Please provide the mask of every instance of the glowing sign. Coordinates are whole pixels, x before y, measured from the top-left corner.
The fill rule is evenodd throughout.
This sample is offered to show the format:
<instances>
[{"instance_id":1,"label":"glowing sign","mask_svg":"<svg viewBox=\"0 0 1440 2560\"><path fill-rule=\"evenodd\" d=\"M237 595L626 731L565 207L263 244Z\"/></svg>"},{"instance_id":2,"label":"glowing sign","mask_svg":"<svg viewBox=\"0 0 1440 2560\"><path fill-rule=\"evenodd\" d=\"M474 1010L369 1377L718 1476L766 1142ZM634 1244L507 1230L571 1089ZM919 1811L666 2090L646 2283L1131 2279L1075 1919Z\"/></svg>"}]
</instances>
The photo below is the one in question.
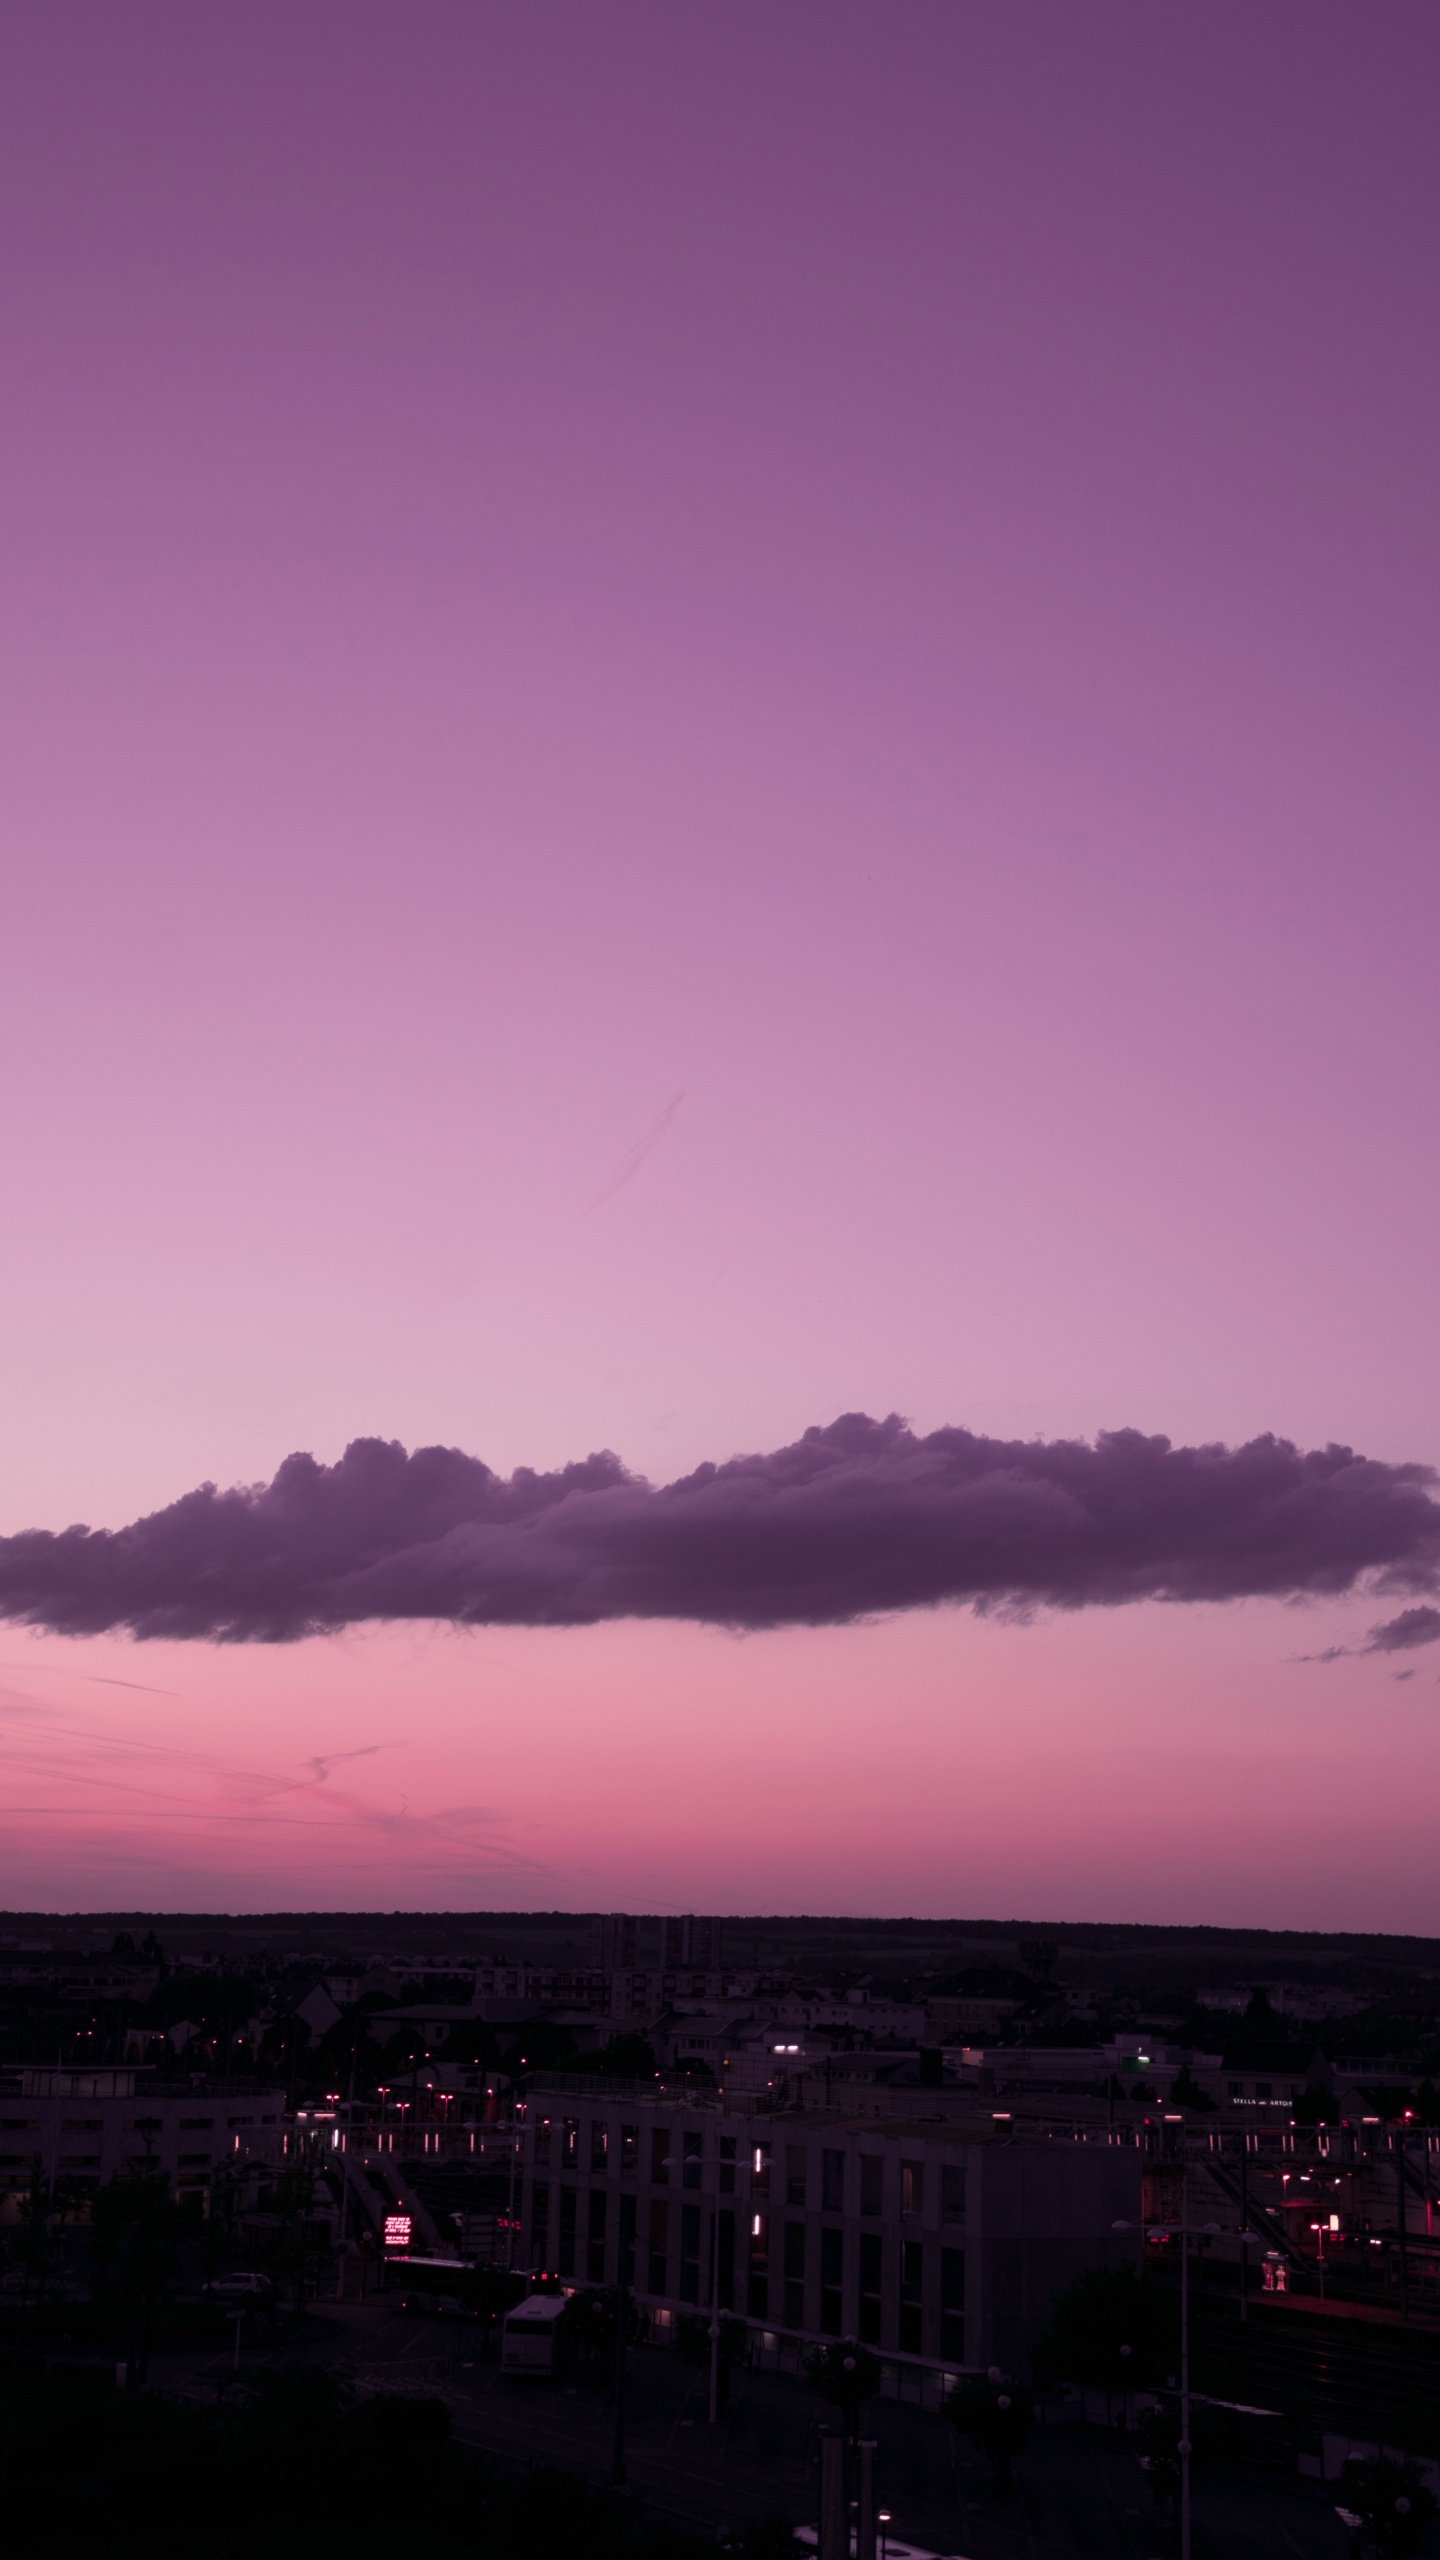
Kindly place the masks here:
<instances>
[{"instance_id":1,"label":"glowing sign","mask_svg":"<svg viewBox=\"0 0 1440 2560\"><path fill-rule=\"evenodd\" d=\"M387 2249L409 2249L412 2231L412 2219L408 2214L394 2213L386 2216L384 2222L384 2244Z\"/></svg>"}]
</instances>

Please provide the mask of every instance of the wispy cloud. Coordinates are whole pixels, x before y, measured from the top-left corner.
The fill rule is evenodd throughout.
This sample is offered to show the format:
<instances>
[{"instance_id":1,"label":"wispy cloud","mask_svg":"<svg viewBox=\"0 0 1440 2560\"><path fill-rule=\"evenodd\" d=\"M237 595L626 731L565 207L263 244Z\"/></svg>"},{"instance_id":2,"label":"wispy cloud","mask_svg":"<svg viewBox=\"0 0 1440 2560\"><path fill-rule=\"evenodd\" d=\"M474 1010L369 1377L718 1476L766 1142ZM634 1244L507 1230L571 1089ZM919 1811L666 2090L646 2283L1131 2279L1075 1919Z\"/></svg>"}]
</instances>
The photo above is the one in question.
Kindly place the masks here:
<instances>
[{"instance_id":1,"label":"wispy cloud","mask_svg":"<svg viewBox=\"0 0 1440 2560\"><path fill-rule=\"evenodd\" d=\"M648 1132L627 1152L614 1176L588 1204L581 1215L589 1216L633 1180L649 1156L665 1135L686 1096L683 1090L672 1098Z\"/></svg>"},{"instance_id":2,"label":"wispy cloud","mask_svg":"<svg viewBox=\"0 0 1440 2560\"><path fill-rule=\"evenodd\" d=\"M1356 1646L1335 1645L1315 1654L1296 1657L1299 1661L1327 1663L1343 1659L1405 1652L1440 1640L1440 1609L1423 1605L1408 1609L1370 1629L1364 1642ZM1403 1672L1396 1677L1414 1676Z\"/></svg>"}]
</instances>

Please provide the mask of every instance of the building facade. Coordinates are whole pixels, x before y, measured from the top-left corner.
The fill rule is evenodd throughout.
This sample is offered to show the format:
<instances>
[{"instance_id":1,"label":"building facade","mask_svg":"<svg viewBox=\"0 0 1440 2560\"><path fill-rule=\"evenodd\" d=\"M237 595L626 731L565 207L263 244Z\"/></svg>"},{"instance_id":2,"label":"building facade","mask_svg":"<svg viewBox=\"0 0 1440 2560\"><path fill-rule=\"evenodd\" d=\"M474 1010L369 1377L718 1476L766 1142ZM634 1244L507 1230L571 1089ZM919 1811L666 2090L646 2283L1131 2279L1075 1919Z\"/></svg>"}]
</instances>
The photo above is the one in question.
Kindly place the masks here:
<instances>
[{"instance_id":1,"label":"building facade","mask_svg":"<svg viewBox=\"0 0 1440 2560\"><path fill-rule=\"evenodd\" d=\"M120 2069L75 2070L28 2068L0 2075L0 2215L13 2214L38 2173L47 2190L62 2180L74 2188L98 2187L119 2174L159 2170L179 2198L205 2193L217 2169L280 2164L285 2153L284 2093L277 2089L239 2087L202 2093L154 2089L143 2071Z\"/></svg>"},{"instance_id":2,"label":"building facade","mask_svg":"<svg viewBox=\"0 0 1440 2560\"><path fill-rule=\"evenodd\" d=\"M811 2114L744 2113L715 2104L532 2089L523 2120L522 2262L575 2283L615 2284L623 2275L641 2297L668 2316L717 2303L762 2329L809 2341L853 2335L886 2355L948 2368L1026 2368L1057 2291L1088 2267L1138 2260L1138 2240L1113 2228L1141 2218L1141 2161L1135 2148L1103 2142L1040 2142L986 2118L948 2124Z\"/></svg>"}]
</instances>

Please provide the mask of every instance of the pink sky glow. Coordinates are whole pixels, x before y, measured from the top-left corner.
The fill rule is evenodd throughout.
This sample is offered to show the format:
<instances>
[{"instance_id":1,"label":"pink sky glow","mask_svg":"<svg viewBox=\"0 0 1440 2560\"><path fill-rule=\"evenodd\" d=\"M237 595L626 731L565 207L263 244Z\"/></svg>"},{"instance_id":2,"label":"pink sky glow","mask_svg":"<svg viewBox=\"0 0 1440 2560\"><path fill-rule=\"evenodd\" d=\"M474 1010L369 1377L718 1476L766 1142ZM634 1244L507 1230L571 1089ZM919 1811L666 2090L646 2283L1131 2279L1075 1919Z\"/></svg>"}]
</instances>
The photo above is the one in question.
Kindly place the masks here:
<instances>
[{"instance_id":1,"label":"pink sky glow","mask_svg":"<svg viewBox=\"0 0 1440 2560\"><path fill-rule=\"evenodd\" d=\"M272 4L15 7L0 27L0 767L5 773L0 951L0 1531L120 1526L203 1483L253 1483L368 1434L547 1470L606 1447L657 1483L859 1410L1020 1440L1130 1427L1189 1443L1283 1437L1440 1465L1435 1325L1437 378L1440 24L1429 6L861 5ZM1315 1662L1403 1604L1365 1594L1095 1608L1014 1624L953 1610L742 1635L666 1620L556 1629L366 1625L281 1646L0 1631L5 1901L37 1907L547 1906L985 1913L1437 1930L1436 1646Z\"/></svg>"}]
</instances>

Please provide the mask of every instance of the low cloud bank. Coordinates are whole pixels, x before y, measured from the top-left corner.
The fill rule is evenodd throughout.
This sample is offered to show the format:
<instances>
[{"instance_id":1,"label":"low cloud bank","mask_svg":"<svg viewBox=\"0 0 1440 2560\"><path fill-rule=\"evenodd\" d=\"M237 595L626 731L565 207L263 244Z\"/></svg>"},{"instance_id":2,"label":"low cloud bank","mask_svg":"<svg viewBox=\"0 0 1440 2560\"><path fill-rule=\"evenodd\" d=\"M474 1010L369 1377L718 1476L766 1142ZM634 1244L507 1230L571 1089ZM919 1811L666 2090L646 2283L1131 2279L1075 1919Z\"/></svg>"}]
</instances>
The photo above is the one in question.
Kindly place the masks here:
<instances>
[{"instance_id":1,"label":"low cloud bank","mask_svg":"<svg viewBox=\"0 0 1440 2560\"><path fill-rule=\"evenodd\" d=\"M67 1634L126 1628L140 1638L282 1641L373 1619L564 1627L632 1617L690 1620L743 1630L826 1623L950 1602L1015 1613L1161 1599L1174 1602L1340 1595L1358 1586L1400 1594L1440 1589L1440 1514L1430 1467L1372 1461L1339 1446L1306 1453L1270 1435L1237 1447L1181 1447L1127 1430L1084 1441L1002 1442L951 1427L918 1437L899 1419L848 1415L773 1453L735 1458L656 1489L605 1452L547 1475L522 1468L506 1480L461 1451L359 1439L329 1468L302 1454L287 1458L270 1485L219 1491L209 1484L119 1531L31 1531L0 1540L0 1617ZM1420 1643L1436 1611L1410 1610L1373 1635L1377 1650Z\"/></svg>"}]
</instances>

